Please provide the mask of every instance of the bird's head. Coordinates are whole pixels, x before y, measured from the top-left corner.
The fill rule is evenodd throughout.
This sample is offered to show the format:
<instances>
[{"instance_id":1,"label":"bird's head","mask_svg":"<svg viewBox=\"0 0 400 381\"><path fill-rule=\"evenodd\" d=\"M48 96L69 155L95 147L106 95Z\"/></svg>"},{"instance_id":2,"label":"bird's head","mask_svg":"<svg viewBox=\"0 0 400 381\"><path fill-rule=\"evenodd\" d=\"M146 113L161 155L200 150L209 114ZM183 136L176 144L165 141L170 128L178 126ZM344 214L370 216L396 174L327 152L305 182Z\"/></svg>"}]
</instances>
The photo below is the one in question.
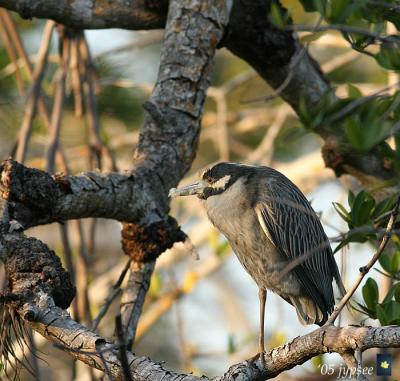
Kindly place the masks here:
<instances>
[{"instance_id":1,"label":"bird's head","mask_svg":"<svg viewBox=\"0 0 400 381\"><path fill-rule=\"evenodd\" d=\"M200 176L200 180L183 187L170 189L169 196L172 197L195 195L202 199L207 199L208 197L221 194L236 182L240 178L246 174L246 173L251 167L246 165L231 163L221 162L203 171Z\"/></svg>"}]
</instances>

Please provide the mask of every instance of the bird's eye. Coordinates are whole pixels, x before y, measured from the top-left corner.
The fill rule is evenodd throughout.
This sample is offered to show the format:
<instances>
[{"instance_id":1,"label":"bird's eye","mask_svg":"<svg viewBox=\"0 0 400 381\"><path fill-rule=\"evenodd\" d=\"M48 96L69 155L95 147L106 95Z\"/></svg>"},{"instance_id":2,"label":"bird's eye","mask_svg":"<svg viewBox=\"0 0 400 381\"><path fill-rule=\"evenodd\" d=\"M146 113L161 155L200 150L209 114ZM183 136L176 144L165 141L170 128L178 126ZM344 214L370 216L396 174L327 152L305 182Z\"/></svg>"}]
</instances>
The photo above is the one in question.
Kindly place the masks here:
<instances>
[{"instance_id":1,"label":"bird's eye","mask_svg":"<svg viewBox=\"0 0 400 381\"><path fill-rule=\"evenodd\" d=\"M212 177L207 177L206 179L207 183L211 184L213 180Z\"/></svg>"}]
</instances>

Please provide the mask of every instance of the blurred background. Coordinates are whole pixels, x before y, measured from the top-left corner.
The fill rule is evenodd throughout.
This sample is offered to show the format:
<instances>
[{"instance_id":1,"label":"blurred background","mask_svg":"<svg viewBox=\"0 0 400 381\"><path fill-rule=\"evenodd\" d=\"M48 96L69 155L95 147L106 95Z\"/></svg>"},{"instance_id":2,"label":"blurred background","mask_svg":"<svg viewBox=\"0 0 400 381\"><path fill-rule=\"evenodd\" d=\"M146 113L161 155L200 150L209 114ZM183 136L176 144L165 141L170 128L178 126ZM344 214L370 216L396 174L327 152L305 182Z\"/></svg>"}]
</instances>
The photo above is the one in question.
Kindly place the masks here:
<instances>
[{"instance_id":1,"label":"blurred background","mask_svg":"<svg viewBox=\"0 0 400 381\"><path fill-rule=\"evenodd\" d=\"M257 287L240 265L224 238L209 223L197 199L185 198L173 201L171 214L176 217L196 248L200 258L196 261L187 246L178 244L159 258L139 326L133 352L165 363L167 368L216 377L231 365L256 354L259 317ZM53 164L49 163L49 150L54 142L41 114L33 121L24 159L27 166L74 174L87 170L129 169L143 118L142 103L147 100L157 77L162 31L134 32L119 30L84 31L87 43L85 64L77 69L71 43L71 59L61 68L57 32L49 39L49 52L42 79L42 100L50 106L57 95L57 87L65 74L67 95L61 110L49 116L60 120L60 142L65 160L57 156ZM325 169L320 153L321 139L303 128L293 110L278 98L266 102L255 99L272 95L272 91L247 64L221 48L217 54L202 123L201 139L194 164L183 183L193 180L199 171L218 160L223 160L271 166L282 172L301 188L319 214L333 246L338 236L348 230L331 205L333 201L346 205L348 188L357 189L357 184L350 178L336 179L332 171ZM64 229L54 225L31 229L26 233L44 240L61 257L66 268L75 265L78 293L85 294L76 309L81 311L80 320L86 324L96 316L103 301L118 278L127 261L120 247L120 223L108 220L69 222ZM356 53L337 32L323 32L309 44L309 50L334 86L339 96L346 94L349 82L358 87L365 96L394 80L394 74L382 69L373 58ZM24 123L29 100L28 90L36 73L28 70L23 59L13 57L12 38L3 17L0 22L0 156L3 160L10 155ZM73 366L70 358L35 334L34 341L38 358L28 355L38 374L34 377L22 370L21 380L89 380L101 376L82 365ZM272 348L316 328L301 326L292 307L272 293L268 293L266 313L266 348ZM35 71L41 61L40 50L46 30L46 21L25 21L13 16L27 56ZM346 286L351 284L360 266L368 262L373 249L367 245L352 244L349 248L335 254ZM330 378L321 376L321 363L338 367L342 359L336 355L324 355L279 376L283 380L317 380ZM315 14L305 14L297 1L283 1L290 8L296 24L314 24L318 18ZM118 297L97 330L111 339L114 329L114 317L119 309ZM355 311L351 317L346 309L342 315L342 323L360 323L366 318ZM375 366L375 350L365 352L365 361ZM85 82L77 85L74 69L86 74ZM370 274L382 285L386 279L374 271ZM83 86L84 99L80 99L75 86ZM300 37L307 41L308 32ZM375 321L368 320L367 324L375 325ZM17 354L22 358L22 352L17 348Z\"/></svg>"}]
</instances>

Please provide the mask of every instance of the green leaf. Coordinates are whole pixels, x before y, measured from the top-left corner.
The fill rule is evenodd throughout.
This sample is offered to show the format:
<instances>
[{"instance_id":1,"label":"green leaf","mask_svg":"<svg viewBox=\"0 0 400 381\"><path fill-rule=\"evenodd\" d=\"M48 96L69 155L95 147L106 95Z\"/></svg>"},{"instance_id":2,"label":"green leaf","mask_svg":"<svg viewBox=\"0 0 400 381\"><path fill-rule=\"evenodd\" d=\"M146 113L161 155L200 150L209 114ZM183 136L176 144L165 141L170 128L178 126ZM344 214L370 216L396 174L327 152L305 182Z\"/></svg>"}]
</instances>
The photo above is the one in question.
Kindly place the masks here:
<instances>
[{"instance_id":1,"label":"green leaf","mask_svg":"<svg viewBox=\"0 0 400 381\"><path fill-rule=\"evenodd\" d=\"M359 119L357 115L355 115L352 117L346 118L344 122L344 128L346 136L351 145L359 151L363 151L364 149L362 142L363 144L363 131L360 125Z\"/></svg>"},{"instance_id":2,"label":"green leaf","mask_svg":"<svg viewBox=\"0 0 400 381\"><path fill-rule=\"evenodd\" d=\"M355 196L353 192L350 190L348 194L348 203L351 209L352 208L353 208Z\"/></svg>"},{"instance_id":3,"label":"green leaf","mask_svg":"<svg viewBox=\"0 0 400 381\"><path fill-rule=\"evenodd\" d=\"M394 297L397 302L400 302L400 287L396 287L394 293ZM399 284L395 285L398 286L399 286Z\"/></svg>"},{"instance_id":4,"label":"green leaf","mask_svg":"<svg viewBox=\"0 0 400 381\"><path fill-rule=\"evenodd\" d=\"M382 306L385 311L385 316L387 320L387 324L393 324L396 320L400 319L400 303L397 302L392 300L387 303L382 305Z\"/></svg>"},{"instance_id":5,"label":"green leaf","mask_svg":"<svg viewBox=\"0 0 400 381\"><path fill-rule=\"evenodd\" d=\"M370 221L370 216L373 209L375 205L375 201L373 197L367 192L363 190L357 194L354 200L353 207L350 213L351 220L354 226L358 226L367 225Z\"/></svg>"},{"instance_id":6,"label":"green leaf","mask_svg":"<svg viewBox=\"0 0 400 381\"><path fill-rule=\"evenodd\" d=\"M391 260L389 256L385 254L381 254L381 255L379 258L379 262L383 269L390 274L391 272Z\"/></svg>"},{"instance_id":7,"label":"green leaf","mask_svg":"<svg viewBox=\"0 0 400 381\"><path fill-rule=\"evenodd\" d=\"M354 100L355 99L362 98L363 95L362 94L360 90L355 86L349 83L347 85L347 90L348 96L349 98Z\"/></svg>"},{"instance_id":8,"label":"green leaf","mask_svg":"<svg viewBox=\"0 0 400 381\"><path fill-rule=\"evenodd\" d=\"M377 305L376 308L377 317L379 321L382 326L388 325L388 321L385 310L383 308L381 305Z\"/></svg>"},{"instance_id":9,"label":"green leaf","mask_svg":"<svg viewBox=\"0 0 400 381\"><path fill-rule=\"evenodd\" d=\"M375 311L378 303L379 294L377 282L372 278L368 278L368 279L362 289L362 294L366 305L370 310Z\"/></svg>"},{"instance_id":10,"label":"green leaf","mask_svg":"<svg viewBox=\"0 0 400 381\"><path fill-rule=\"evenodd\" d=\"M393 285L388 292L383 301L382 304L386 304L387 303L393 299L394 296L397 302L398 301L396 298L396 293L399 297L400 295L400 283L396 283L398 284Z\"/></svg>"},{"instance_id":11,"label":"green leaf","mask_svg":"<svg viewBox=\"0 0 400 381\"><path fill-rule=\"evenodd\" d=\"M375 219L392 209L392 207L394 203L395 197L393 196L385 199L378 203L374 209L372 214L372 218Z\"/></svg>"},{"instance_id":12,"label":"green leaf","mask_svg":"<svg viewBox=\"0 0 400 381\"><path fill-rule=\"evenodd\" d=\"M379 53L375 55L375 58L380 65L385 68L391 70L400 70L400 39L396 36L389 36L389 40L381 44Z\"/></svg>"},{"instance_id":13,"label":"green leaf","mask_svg":"<svg viewBox=\"0 0 400 381\"><path fill-rule=\"evenodd\" d=\"M391 263L390 267L392 275L393 274L397 274L400 270L400 251L396 251L398 252L395 252L393 256L392 255Z\"/></svg>"},{"instance_id":14,"label":"green leaf","mask_svg":"<svg viewBox=\"0 0 400 381\"><path fill-rule=\"evenodd\" d=\"M346 209L345 210L344 206L339 203L335 202L332 202L333 206L336 211L341 217L341 218L347 222L351 222L350 215Z\"/></svg>"},{"instance_id":15,"label":"green leaf","mask_svg":"<svg viewBox=\"0 0 400 381\"><path fill-rule=\"evenodd\" d=\"M272 3L270 8L270 12L268 16L269 21L276 27L279 29L283 29L287 21L282 13L280 8L276 3Z\"/></svg>"},{"instance_id":16,"label":"green leaf","mask_svg":"<svg viewBox=\"0 0 400 381\"><path fill-rule=\"evenodd\" d=\"M356 302L357 305L362 311L364 313L368 316L373 319L376 319L376 311L374 311L370 309L364 305L360 304L361 303Z\"/></svg>"}]
</instances>

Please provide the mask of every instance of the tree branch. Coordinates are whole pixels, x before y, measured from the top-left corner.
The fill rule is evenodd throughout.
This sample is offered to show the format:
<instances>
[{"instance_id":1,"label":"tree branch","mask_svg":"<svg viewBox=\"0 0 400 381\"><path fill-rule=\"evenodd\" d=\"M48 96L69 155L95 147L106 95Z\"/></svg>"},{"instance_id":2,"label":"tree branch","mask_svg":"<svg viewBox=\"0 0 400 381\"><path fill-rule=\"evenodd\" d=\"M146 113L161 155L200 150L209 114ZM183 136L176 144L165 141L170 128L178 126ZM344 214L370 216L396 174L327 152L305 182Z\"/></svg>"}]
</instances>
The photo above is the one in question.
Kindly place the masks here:
<instances>
[{"instance_id":1,"label":"tree branch","mask_svg":"<svg viewBox=\"0 0 400 381\"><path fill-rule=\"evenodd\" d=\"M284 88L280 89L280 96L291 105L295 112L299 113L302 99L309 109L314 109L323 97L333 90L316 62L307 52L296 65L292 64L304 48L299 44L295 34L286 30L282 31L272 26L265 15L269 13L271 0L235 0L231 13L230 20L222 45L247 62L258 72L263 79L276 89L290 76L291 80ZM334 130L328 125L323 125L314 131L324 139L325 143L322 151L326 166L334 170L338 176L344 173L353 175L366 185L370 186L387 179L393 179L398 176L391 160L386 154L391 150L384 142L366 154L360 155L348 146L344 138L342 129ZM247 21L251 19L251 24Z\"/></svg>"},{"instance_id":2,"label":"tree branch","mask_svg":"<svg viewBox=\"0 0 400 381\"><path fill-rule=\"evenodd\" d=\"M0 0L0 6L19 13L22 18L31 18L35 17L40 18L51 19L72 28L81 29L122 28L134 30L163 28L165 24L169 0L154 1L144 0L118 0L110 2L106 2L93 0L80 0L76 1L60 0Z\"/></svg>"},{"instance_id":3,"label":"tree branch","mask_svg":"<svg viewBox=\"0 0 400 381\"><path fill-rule=\"evenodd\" d=\"M91 367L107 372L109 371L116 380L122 380L124 370L119 360L119 346L92 332L72 319L66 310L74 294L74 288L70 281L67 273L62 269L59 258L39 240L27 237L20 233L9 233L5 224L0 224L0 256L5 262L6 271L11 281L9 290L1 302L16 310L23 321L48 340L56 344L72 357L85 363ZM333 352L341 354L356 350L363 351L370 348L400 347L400 326L376 327L359 327L355 326L339 327L329 325L317 329L306 335L296 338L284 345L273 349L265 354L265 364L262 369L260 359L256 363L247 361L233 366L223 375L212 380L215 381L256 381L273 378L280 373L302 363L319 354ZM137 381L147 380L150 374L153 380L162 380L208 381L207 377L198 377L172 372L146 358L134 356L131 352L125 352L132 378Z\"/></svg>"},{"instance_id":4,"label":"tree branch","mask_svg":"<svg viewBox=\"0 0 400 381\"><path fill-rule=\"evenodd\" d=\"M228 27L221 45L225 46L235 54L250 64L274 89L278 89L290 75L291 79L286 87L280 90L280 96L290 104L298 114L300 107L300 99L303 99L309 108L315 107L323 96L331 91L331 87L318 65L307 52L296 65L291 65L303 48L297 40L295 34L274 28L265 16L269 11L272 0L234 0ZM19 12L22 16L50 18L76 28L104 28L117 27L129 29L150 29L164 27L167 1L155 2L142 0L116 1L111 4L102 5L92 0L70 2L66 1L0 0L0 6ZM367 186L371 186L383 180L393 179L398 176L391 160L386 154L391 150L384 142L362 156L346 148L342 131L333 131L327 126L321 126L315 130L325 141L322 153L327 167L333 169L338 177L345 172L354 176Z\"/></svg>"}]
</instances>

